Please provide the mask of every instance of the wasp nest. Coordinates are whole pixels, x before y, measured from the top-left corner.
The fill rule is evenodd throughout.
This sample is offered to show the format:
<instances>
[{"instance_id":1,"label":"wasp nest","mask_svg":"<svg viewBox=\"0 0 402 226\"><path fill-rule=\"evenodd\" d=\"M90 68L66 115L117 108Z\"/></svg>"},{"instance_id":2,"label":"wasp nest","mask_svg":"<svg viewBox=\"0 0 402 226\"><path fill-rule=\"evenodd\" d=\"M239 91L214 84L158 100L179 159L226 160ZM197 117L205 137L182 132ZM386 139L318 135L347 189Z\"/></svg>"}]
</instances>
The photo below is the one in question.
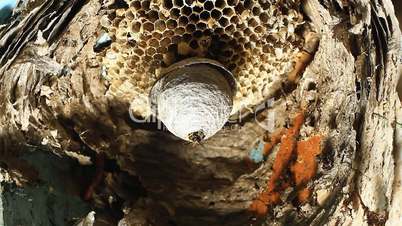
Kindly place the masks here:
<instances>
[{"instance_id":1,"label":"wasp nest","mask_svg":"<svg viewBox=\"0 0 402 226\"><path fill-rule=\"evenodd\" d=\"M300 11L300 0L168 0L125 0L127 7L118 9L102 18L101 22L103 27L108 30L110 36L113 40L111 47L107 49L103 58L103 63L107 69L110 85L107 95L113 95L131 101L142 94L148 96L151 88L161 75L160 69L171 65L181 60L191 57L200 57L212 59L219 62L232 72L237 82L237 92L234 100L232 114L242 109L240 108L256 105L276 91L281 83L292 68L293 62L303 41L301 36L296 32L303 24L303 15ZM145 116L150 112L142 110L135 113Z\"/></svg>"}]
</instances>

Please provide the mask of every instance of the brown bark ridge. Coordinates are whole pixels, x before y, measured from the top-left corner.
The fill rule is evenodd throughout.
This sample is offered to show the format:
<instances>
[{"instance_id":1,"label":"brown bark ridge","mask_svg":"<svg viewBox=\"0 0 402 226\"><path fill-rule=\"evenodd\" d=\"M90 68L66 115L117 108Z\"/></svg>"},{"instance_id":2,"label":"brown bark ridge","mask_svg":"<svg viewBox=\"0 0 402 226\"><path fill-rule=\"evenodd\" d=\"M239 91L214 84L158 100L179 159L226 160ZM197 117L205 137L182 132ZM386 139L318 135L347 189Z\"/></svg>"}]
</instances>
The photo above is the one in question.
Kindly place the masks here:
<instances>
[{"instance_id":1,"label":"brown bark ridge","mask_svg":"<svg viewBox=\"0 0 402 226\"><path fill-rule=\"evenodd\" d=\"M296 88L289 91L285 89L274 98L269 108L259 113L256 118L275 116L273 123L277 129L287 127L293 129L291 121L302 110L304 119L299 132L282 135L282 143L275 146L263 162L249 162L250 153L266 136L267 131L254 119L228 125L215 136L199 145L189 144L157 129L156 123L140 124L132 121L129 114L130 98L106 95L108 84L99 55L92 50L102 30L100 20L103 15L113 14L118 7L127 7L119 1L80 1L36 0L27 6L30 10L19 10L20 19L0 28L0 138L2 159L5 163L26 146L45 146L60 155L104 153L108 158L116 160L121 170L139 177L148 195L135 202L127 202L121 225L187 225L401 225L400 139L400 123L397 111L400 105L396 91L400 53L400 32L391 1L367 0L342 1L338 0L305 0L302 6L307 20L320 36L320 45L311 64L307 67ZM312 177L299 186L295 184L291 168L303 150L290 148L290 161L279 162L287 140L295 145L317 135L321 137L317 168ZM265 204L267 208L262 216L250 211L250 206L255 199L268 190L267 185L272 178L279 163L283 163L274 191L279 197L279 201ZM307 200L299 199L302 185L311 194Z\"/></svg>"}]
</instances>

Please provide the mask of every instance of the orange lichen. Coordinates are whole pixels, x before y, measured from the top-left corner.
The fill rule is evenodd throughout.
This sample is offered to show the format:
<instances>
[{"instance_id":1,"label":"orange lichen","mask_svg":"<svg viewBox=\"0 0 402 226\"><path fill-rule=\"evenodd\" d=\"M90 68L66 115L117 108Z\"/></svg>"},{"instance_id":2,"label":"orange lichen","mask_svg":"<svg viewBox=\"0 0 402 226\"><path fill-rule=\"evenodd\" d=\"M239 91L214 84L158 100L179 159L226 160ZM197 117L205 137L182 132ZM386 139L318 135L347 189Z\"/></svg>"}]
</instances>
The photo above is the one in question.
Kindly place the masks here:
<instances>
[{"instance_id":1,"label":"orange lichen","mask_svg":"<svg viewBox=\"0 0 402 226\"><path fill-rule=\"evenodd\" d=\"M276 204L280 202L280 194L277 190L278 180L280 179L283 172L288 166L295 149L300 129L304 121L304 112L300 112L294 119L292 128L287 129L285 135L281 139L281 145L279 150L276 156L273 166L272 174L267 186L267 190L261 193L257 199L253 201L250 206L249 210L259 215L265 215L268 210L268 206Z\"/></svg>"},{"instance_id":2,"label":"orange lichen","mask_svg":"<svg viewBox=\"0 0 402 226\"><path fill-rule=\"evenodd\" d=\"M286 130L282 128L273 133L271 137L269 138L270 140L269 142L265 143L263 153L264 156L268 156L272 150L274 146L278 144L280 142L281 138L284 134L286 131Z\"/></svg>"},{"instance_id":3,"label":"orange lichen","mask_svg":"<svg viewBox=\"0 0 402 226\"><path fill-rule=\"evenodd\" d=\"M304 186L315 176L317 169L317 163L316 158L321 152L321 146L320 148L321 140L321 136L314 136L305 141L299 141L297 144L297 158L296 162L292 165L291 169L295 182L296 186L300 188L299 195L298 195L300 204L306 202L309 197L310 191Z\"/></svg>"},{"instance_id":4,"label":"orange lichen","mask_svg":"<svg viewBox=\"0 0 402 226\"><path fill-rule=\"evenodd\" d=\"M298 191L298 197L299 203L303 204L303 203L307 202L311 194L311 190L308 188L307 187L303 188L304 189Z\"/></svg>"},{"instance_id":5,"label":"orange lichen","mask_svg":"<svg viewBox=\"0 0 402 226\"><path fill-rule=\"evenodd\" d=\"M313 32L309 32L306 36L305 39L305 43L302 51L299 52L296 56L296 60L295 65L293 69L288 75L288 80L291 82L295 83L303 73L309 64L313 59L316 51L317 51L319 44L320 39L319 38L317 33Z\"/></svg>"}]
</instances>

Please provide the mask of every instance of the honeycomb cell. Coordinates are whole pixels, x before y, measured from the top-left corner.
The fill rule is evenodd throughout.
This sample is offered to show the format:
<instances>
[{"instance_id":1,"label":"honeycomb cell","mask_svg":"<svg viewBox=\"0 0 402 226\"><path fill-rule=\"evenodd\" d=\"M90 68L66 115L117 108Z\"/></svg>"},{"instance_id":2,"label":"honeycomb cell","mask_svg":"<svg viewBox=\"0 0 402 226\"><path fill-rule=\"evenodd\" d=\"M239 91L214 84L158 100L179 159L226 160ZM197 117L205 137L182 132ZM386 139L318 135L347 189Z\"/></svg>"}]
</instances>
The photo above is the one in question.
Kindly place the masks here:
<instances>
[{"instance_id":1,"label":"honeycomb cell","mask_svg":"<svg viewBox=\"0 0 402 226\"><path fill-rule=\"evenodd\" d=\"M172 19L176 19L180 17L181 13L180 14L180 9L176 8L172 8L170 11L170 16Z\"/></svg>"},{"instance_id":2,"label":"honeycomb cell","mask_svg":"<svg viewBox=\"0 0 402 226\"><path fill-rule=\"evenodd\" d=\"M159 19L159 16L157 11L153 10L149 11L147 15L150 22L151 21L153 23Z\"/></svg>"},{"instance_id":3,"label":"honeycomb cell","mask_svg":"<svg viewBox=\"0 0 402 226\"><path fill-rule=\"evenodd\" d=\"M131 25L131 31L135 33L141 32L140 31L141 27L141 23L137 22L133 22Z\"/></svg>"},{"instance_id":4,"label":"honeycomb cell","mask_svg":"<svg viewBox=\"0 0 402 226\"><path fill-rule=\"evenodd\" d=\"M220 10L216 9L215 9L211 11L211 17L217 20L219 20L222 15L222 12Z\"/></svg>"},{"instance_id":5,"label":"honeycomb cell","mask_svg":"<svg viewBox=\"0 0 402 226\"><path fill-rule=\"evenodd\" d=\"M269 19L269 17L267 13L266 12L262 12L259 16L261 22L263 23L267 23Z\"/></svg>"},{"instance_id":6,"label":"honeycomb cell","mask_svg":"<svg viewBox=\"0 0 402 226\"><path fill-rule=\"evenodd\" d=\"M143 55L144 53L144 51L142 49L138 48L134 50L134 53L138 55L139 56Z\"/></svg>"},{"instance_id":7,"label":"honeycomb cell","mask_svg":"<svg viewBox=\"0 0 402 226\"><path fill-rule=\"evenodd\" d=\"M132 11L128 10L130 11L126 11L125 14L125 18L131 21L132 20L134 19L134 15Z\"/></svg>"},{"instance_id":8,"label":"honeycomb cell","mask_svg":"<svg viewBox=\"0 0 402 226\"><path fill-rule=\"evenodd\" d=\"M171 39L166 37L167 38L164 38L160 41L160 45L163 46L167 46L171 43Z\"/></svg>"},{"instance_id":9,"label":"honeycomb cell","mask_svg":"<svg viewBox=\"0 0 402 226\"><path fill-rule=\"evenodd\" d=\"M263 26L259 25L258 26L254 28L254 30L255 32L260 34L264 32L264 30Z\"/></svg>"},{"instance_id":10,"label":"honeycomb cell","mask_svg":"<svg viewBox=\"0 0 402 226\"><path fill-rule=\"evenodd\" d=\"M186 7L181 8L181 14L186 16L190 16L192 13L192 9L190 7L184 6Z\"/></svg>"},{"instance_id":11,"label":"honeycomb cell","mask_svg":"<svg viewBox=\"0 0 402 226\"><path fill-rule=\"evenodd\" d=\"M188 16L180 16L179 21L179 26L185 27L188 23L189 21L187 17Z\"/></svg>"},{"instance_id":12,"label":"honeycomb cell","mask_svg":"<svg viewBox=\"0 0 402 226\"><path fill-rule=\"evenodd\" d=\"M196 0L184 0L184 4L188 6L192 6L193 4L193 2L194 4Z\"/></svg>"},{"instance_id":13,"label":"honeycomb cell","mask_svg":"<svg viewBox=\"0 0 402 226\"><path fill-rule=\"evenodd\" d=\"M227 4L230 6L236 6L238 4L239 0L227 0Z\"/></svg>"},{"instance_id":14,"label":"honeycomb cell","mask_svg":"<svg viewBox=\"0 0 402 226\"><path fill-rule=\"evenodd\" d=\"M173 7L173 3L172 0L164 0L163 3L163 7L168 10L169 10Z\"/></svg>"},{"instance_id":15,"label":"honeycomb cell","mask_svg":"<svg viewBox=\"0 0 402 226\"><path fill-rule=\"evenodd\" d=\"M172 29L171 30L176 28L177 27L177 23L176 20L169 19L166 23L168 29Z\"/></svg>"},{"instance_id":16,"label":"honeycomb cell","mask_svg":"<svg viewBox=\"0 0 402 226\"><path fill-rule=\"evenodd\" d=\"M248 21L248 26L250 27L254 27L258 26L258 23L256 19L252 18L251 17Z\"/></svg>"},{"instance_id":17,"label":"honeycomb cell","mask_svg":"<svg viewBox=\"0 0 402 226\"><path fill-rule=\"evenodd\" d=\"M156 53L156 49L152 47L148 47L146 50L146 54L149 56L152 56Z\"/></svg>"},{"instance_id":18,"label":"honeycomb cell","mask_svg":"<svg viewBox=\"0 0 402 226\"><path fill-rule=\"evenodd\" d=\"M163 38L163 34L159 32L153 32L152 35L152 37L158 40L161 40Z\"/></svg>"},{"instance_id":19,"label":"honeycomb cell","mask_svg":"<svg viewBox=\"0 0 402 226\"><path fill-rule=\"evenodd\" d=\"M214 3L210 0L208 0L208 1L204 3L204 7L205 11L209 11L208 12L213 10L214 8Z\"/></svg>"},{"instance_id":20,"label":"honeycomb cell","mask_svg":"<svg viewBox=\"0 0 402 226\"><path fill-rule=\"evenodd\" d=\"M194 24L198 23L200 20L200 18L198 14L192 14L191 16L190 14L189 21L190 22Z\"/></svg>"},{"instance_id":21,"label":"honeycomb cell","mask_svg":"<svg viewBox=\"0 0 402 226\"><path fill-rule=\"evenodd\" d=\"M174 6L178 8L180 8L184 6L184 1L182 0L174 0Z\"/></svg>"},{"instance_id":22,"label":"honeycomb cell","mask_svg":"<svg viewBox=\"0 0 402 226\"><path fill-rule=\"evenodd\" d=\"M149 46L154 47L158 47L159 45L159 41L157 39L153 38L148 41Z\"/></svg>"},{"instance_id":23,"label":"honeycomb cell","mask_svg":"<svg viewBox=\"0 0 402 226\"><path fill-rule=\"evenodd\" d=\"M215 0L215 7L219 9L223 9L226 5L226 0Z\"/></svg>"},{"instance_id":24,"label":"honeycomb cell","mask_svg":"<svg viewBox=\"0 0 402 226\"><path fill-rule=\"evenodd\" d=\"M231 24L225 28L225 33L230 34L231 34L235 31L236 27L232 24Z\"/></svg>"},{"instance_id":25,"label":"honeycomb cell","mask_svg":"<svg viewBox=\"0 0 402 226\"><path fill-rule=\"evenodd\" d=\"M226 8L224 8L222 12L223 12L223 15L229 18L232 17L235 13L233 9L228 7Z\"/></svg>"},{"instance_id":26,"label":"honeycomb cell","mask_svg":"<svg viewBox=\"0 0 402 226\"><path fill-rule=\"evenodd\" d=\"M235 15L231 17L230 22L230 23L235 24L239 24L241 22L240 18L236 15Z\"/></svg>"},{"instance_id":27,"label":"honeycomb cell","mask_svg":"<svg viewBox=\"0 0 402 226\"><path fill-rule=\"evenodd\" d=\"M223 27L225 27L229 25L229 20L227 18L223 17L222 16L219 20L219 24Z\"/></svg>"},{"instance_id":28,"label":"honeycomb cell","mask_svg":"<svg viewBox=\"0 0 402 226\"><path fill-rule=\"evenodd\" d=\"M249 28L245 28L247 29L244 29L243 33L247 36L249 36L253 33L251 29Z\"/></svg>"},{"instance_id":29,"label":"honeycomb cell","mask_svg":"<svg viewBox=\"0 0 402 226\"><path fill-rule=\"evenodd\" d=\"M178 27L177 29L176 27L175 33L179 35L183 35L186 31L185 27Z\"/></svg>"},{"instance_id":30,"label":"honeycomb cell","mask_svg":"<svg viewBox=\"0 0 402 226\"><path fill-rule=\"evenodd\" d=\"M261 8L259 6L255 6L252 8L252 12L254 16L259 16L261 13Z\"/></svg>"},{"instance_id":31,"label":"honeycomb cell","mask_svg":"<svg viewBox=\"0 0 402 226\"><path fill-rule=\"evenodd\" d=\"M200 13L200 20L204 21L208 21L210 17L210 13L208 11L204 11Z\"/></svg>"},{"instance_id":32,"label":"honeycomb cell","mask_svg":"<svg viewBox=\"0 0 402 226\"><path fill-rule=\"evenodd\" d=\"M192 9L193 13L201 13L203 11L203 7L199 6L194 6Z\"/></svg>"},{"instance_id":33,"label":"honeycomb cell","mask_svg":"<svg viewBox=\"0 0 402 226\"><path fill-rule=\"evenodd\" d=\"M188 24L186 27L186 32L191 33L193 33L196 29L196 25L192 24Z\"/></svg>"},{"instance_id":34,"label":"honeycomb cell","mask_svg":"<svg viewBox=\"0 0 402 226\"><path fill-rule=\"evenodd\" d=\"M161 20L159 20L155 22L155 29L162 32L163 31L167 28L166 27L165 21Z\"/></svg>"},{"instance_id":35,"label":"honeycomb cell","mask_svg":"<svg viewBox=\"0 0 402 226\"><path fill-rule=\"evenodd\" d=\"M208 26L206 23L200 22L196 24L196 29L201 32L206 29L207 29L207 25Z\"/></svg>"},{"instance_id":36,"label":"honeycomb cell","mask_svg":"<svg viewBox=\"0 0 402 226\"><path fill-rule=\"evenodd\" d=\"M154 24L150 22L146 22L145 24L144 22L143 28L144 30L150 32L154 31Z\"/></svg>"},{"instance_id":37,"label":"honeycomb cell","mask_svg":"<svg viewBox=\"0 0 402 226\"><path fill-rule=\"evenodd\" d=\"M141 3L141 9L146 10L144 11L150 10L150 1L148 0L142 0Z\"/></svg>"},{"instance_id":38,"label":"honeycomb cell","mask_svg":"<svg viewBox=\"0 0 402 226\"><path fill-rule=\"evenodd\" d=\"M166 30L165 32L164 30L163 36L166 37L171 37L175 34L173 30Z\"/></svg>"},{"instance_id":39,"label":"honeycomb cell","mask_svg":"<svg viewBox=\"0 0 402 226\"><path fill-rule=\"evenodd\" d=\"M244 0L244 7L247 9L252 9L253 5L253 0Z\"/></svg>"},{"instance_id":40,"label":"honeycomb cell","mask_svg":"<svg viewBox=\"0 0 402 226\"><path fill-rule=\"evenodd\" d=\"M138 1L132 1L134 2L130 3L130 8L134 8L136 10L140 10L141 8L141 2L137 0Z\"/></svg>"}]
</instances>

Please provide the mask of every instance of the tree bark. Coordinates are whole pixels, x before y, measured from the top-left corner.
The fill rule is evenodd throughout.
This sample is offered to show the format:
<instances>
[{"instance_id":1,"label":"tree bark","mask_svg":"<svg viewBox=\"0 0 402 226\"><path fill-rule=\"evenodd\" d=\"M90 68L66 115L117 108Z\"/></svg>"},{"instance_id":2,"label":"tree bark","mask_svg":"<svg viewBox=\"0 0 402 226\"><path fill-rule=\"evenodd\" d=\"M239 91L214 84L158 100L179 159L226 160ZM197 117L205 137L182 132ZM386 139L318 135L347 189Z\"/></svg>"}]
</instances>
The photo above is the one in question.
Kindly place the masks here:
<instances>
[{"instance_id":1,"label":"tree bark","mask_svg":"<svg viewBox=\"0 0 402 226\"><path fill-rule=\"evenodd\" d=\"M291 121L304 109L304 120L299 136L282 135L282 141L263 162L247 161L259 145L268 143L263 137L272 137L254 117L244 118L242 122L230 123L213 137L199 145L193 145L177 139L165 131L158 130L158 123L139 124L131 121L129 112L131 97L104 95L108 89L108 82L103 76L103 66L99 56L93 48L103 31L100 22L103 15L113 14L124 3L92 0L82 1L36 0L27 5L20 4L15 19L0 28L0 141L1 159L10 172L19 171L13 177L13 182L32 178L11 164L31 146L48 147L49 151L61 156L72 156L78 159L101 154L116 162L119 170L106 173L105 184L111 197L117 197L124 202L124 216L119 225L349 225L398 225L402 223L401 157L402 111L396 90L399 74L401 34L391 0L373 0L333 1L304 0L302 7L307 21L311 23L320 37L320 44L313 60L307 67L295 88L288 90L284 85L281 94L275 97L269 107L255 114L258 119L275 115L274 122L276 129L288 127L287 132L293 128ZM315 174L304 184L297 184L294 168L299 157L294 152L279 179L289 183L274 191L280 194L280 202L268 205L268 211L261 216L249 210L254 200L267 190L267 184L275 173L275 165L287 138L294 139L298 148L315 136L320 136L319 151ZM134 198L131 189L121 185L137 176L148 195ZM298 198L302 187L312 192L307 201L301 202Z\"/></svg>"}]
</instances>

